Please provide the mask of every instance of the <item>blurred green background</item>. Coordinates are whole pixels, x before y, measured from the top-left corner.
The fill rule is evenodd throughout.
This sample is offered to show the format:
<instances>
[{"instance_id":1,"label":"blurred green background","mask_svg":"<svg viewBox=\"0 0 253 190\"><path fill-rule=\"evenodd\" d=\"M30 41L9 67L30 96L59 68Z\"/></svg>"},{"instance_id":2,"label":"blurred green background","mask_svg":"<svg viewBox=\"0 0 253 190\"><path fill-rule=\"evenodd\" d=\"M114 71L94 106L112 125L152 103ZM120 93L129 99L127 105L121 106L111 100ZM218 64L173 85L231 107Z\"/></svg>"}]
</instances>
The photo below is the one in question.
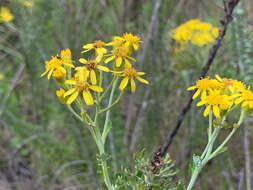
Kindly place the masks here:
<instances>
[{"instance_id":1,"label":"blurred green background","mask_svg":"<svg viewBox=\"0 0 253 190\"><path fill-rule=\"evenodd\" d=\"M87 189L97 189L103 187L96 165L96 148L87 129L76 121L64 106L59 103L55 95L56 83L50 82L45 78L40 78L40 74L44 71L44 61L48 60L61 49L68 48L72 50L74 59L79 58L82 45L98 39L109 42L112 36L130 32L141 37L144 42L141 49L136 55L139 62L138 67L147 73L147 77L151 84L147 88L143 85L138 85L138 89L136 94L127 93L120 105L113 109L113 129L110 134L107 148L107 152L111 153L110 167L115 173L120 170L121 166L129 166L133 154L145 148L148 156L152 156L168 134L175 121L176 117L187 100L188 94L186 88L194 83L207 59L210 46L199 48L191 46L182 52L175 53L176 46L170 35L171 30L188 20L195 18L211 23L215 26L220 26L219 21L224 15L222 1L184 0L31 0L33 6L26 6L23 0L0 0L0 5L9 8L14 17L14 21L0 23L0 139L0 189L7 190L11 189L26 190L50 189L54 190ZM229 28L222 46L210 70L209 75L219 74L224 77L229 77L245 81L248 85L252 85L253 80L253 50L252 46L253 28L253 2L249 0L243 0L235 10L234 19ZM198 180L195 190L228 190L246 189L246 179L250 177L247 171L252 163L253 150L252 125L252 119L249 119L236 135L229 145L228 151L209 164ZM192 154L201 152L206 142L206 130L207 118L202 118L202 109L197 109L193 106L184 121L178 135L169 150L170 155L176 163L177 168L181 169L179 176L187 181L189 173L188 165L191 161Z\"/></svg>"}]
</instances>

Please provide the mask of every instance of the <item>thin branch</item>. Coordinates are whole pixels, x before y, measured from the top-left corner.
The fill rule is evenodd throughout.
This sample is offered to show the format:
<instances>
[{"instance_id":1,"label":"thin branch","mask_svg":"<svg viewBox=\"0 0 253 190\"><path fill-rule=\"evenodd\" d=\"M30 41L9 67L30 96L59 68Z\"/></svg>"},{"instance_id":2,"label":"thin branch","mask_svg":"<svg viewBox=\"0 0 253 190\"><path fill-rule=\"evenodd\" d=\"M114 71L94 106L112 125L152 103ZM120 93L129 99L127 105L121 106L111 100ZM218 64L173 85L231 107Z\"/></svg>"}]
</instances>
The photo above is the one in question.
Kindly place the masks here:
<instances>
[{"instance_id":1,"label":"thin branch","mask_svg":"<svg viewBox=\"0 0 253 190\"><path fill-rule=\"evenodd\" d=\"M211 49L210 48L208 59L205 65L202 69L201 76L200 74L199 78L205 77L210 68L210 67L214 60L221 45L227 30L229 24L232 20L232 14L234 10L234 9L240 0L229 0L226 7L225 8L225 14L224 18L220 21L221 23L220 32L219 30L219 35ZM155 155L164 156L171 144L174 138L177 134L184 119L189 110L190 110L192 102L192 97L194 92L191 92L188 100L186 104L181 111L178 116L175 124L167 137L162 145L155 154Z\"/></svg>"}]
</instances>

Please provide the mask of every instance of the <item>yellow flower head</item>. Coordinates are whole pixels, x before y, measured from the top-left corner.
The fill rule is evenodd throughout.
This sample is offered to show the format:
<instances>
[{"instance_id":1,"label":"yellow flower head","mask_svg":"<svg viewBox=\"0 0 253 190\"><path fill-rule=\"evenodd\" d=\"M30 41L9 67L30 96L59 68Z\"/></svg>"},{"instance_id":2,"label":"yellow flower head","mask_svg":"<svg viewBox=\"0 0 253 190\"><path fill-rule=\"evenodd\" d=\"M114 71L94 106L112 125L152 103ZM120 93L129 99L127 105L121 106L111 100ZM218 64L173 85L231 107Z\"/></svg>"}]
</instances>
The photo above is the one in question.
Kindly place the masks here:
<instances>
[{"instance_id":1,"label":"yellow flower head","mask_svg":"<svg viewBox=\"0 0 253 190\"><path fill-rule=\"evenodd\" d=\"M213 90L215 91L210 91L210 93L206 96L201 98L201 101L197 103L197 107L198 106L206 105L206 107L203 114L206 117L210 112L212 110L215 116L215 117L219 118L220 116L221 110L228 110L233 103L230 96L221 94L221 91L219 90Z\"/></svg>"},{"instance_id":2,"label":"yellow flower head","mask_svg":"<svg viewBox=\"0 0 253 190\"><path fill-rule=\"evenodd\" d=\"M120 67L123 61L127 66L130 66L131 64L129 61L129 60L136 61L135 59L129 56L128 55L129 51L128 47L124 46L120 46L115 48L114 48L111 53L111 54L106 55L109 56L105 61L105 63L107 63L113 60L115 60L115 65L116 67Z\"/></svg>"},{"instance_id":3,"label":"yellow flower head","mask_svg":"<svg viewBox=\"0 0 253 190\"><path fill-rule=\"evenodd\" d=\"M52 57L53 58L49 61L46 61L45 64L45 72L41 74L41 77L47 74L47 78L50 79L51 77L52 76L57 79L61 79L65 76L66 72L66 71L65 67L72 68L70 67L74 67L71 62L71 51L68 49L64 50L63 49L60 53L60 56Z\"/></svg>"},{"instance_id":4,"label":"yellow flower head","mask_svg":"<svg viewBox=\"0 0 253 190\"><path fill-rule=\"evenodd\" d=\"M150 83L146 80L140 77L141 76L145 74L144 72L137 72L133 67L129 66L130 67L125 67L125 69L123 71L115 72L119 74L119 76L123 77L123 78L120 84L119 88L120 90L124 90L127 86L129 83L130 85L131 92L135 92L136 90L136 85L134 80L136 79L145 84L149 84Z\"/></svg>"},{"instance_id":5,"label":"yellow flower head","mask_svg":"<svg viewBox=\"0 0 253 190\"><path fill-rule=\"evenodd\" d=\"M222 78L218 75L215 75L216 79L223 84L224 92L227 93L232 94L244 91L246 88L245 84L242 82L237 80L226 78Z\"/></svg>"},{"instance_id":6,"label":"yellow flower head","mask_svg":"<svg viewBox=\"0 0 253 190\"><path fill-rule=\"evenodd\" d=\"M64 67L62 66L63 64L62 60L56 57L51 57L53 58L49 61L46 61L45 64L45 70L46 70L45 72L41 74L41 78L42 77L47 74L47 78L50 79L53 73L54 74L54 72L58 73L54 75L59 76L61 74L59 74L60 72L64 74L66 73L66 71Z\"/></svg>"},{"instance_id":7,"label":"yellow flower head","mask_svg":"<svg viewBox=\"0 0 253 190\"><path fill-rule=\"evenodd\" d=\"M129 48L130 49L136 50L135 51L139 49L139 43L142 42L140 38L139 37L134 35L130 33L125 33L123 36L124 41L125 39L125 46Z\"/></svg>"},{"instance_id":8,"label":"yellow flower head","mask_svg":"<svg viewBox=\"0 0 253 190\"><path fill-rule=\"evenodd\" d=\"M70 49L65 49L67 50L61 50L60 55L61 56L57 56L57 58L62 60L64 65L70 67L72 67L73 69L74 65L72 64L72 60L71 58L72 54Z\"/></svg>"},{"instance_id":9,"label":"yellow flower head","mask_svg":"<svg viewBox=\"0 0 253 190\"><path fill-rule=\"evenodd\" d=\"M83 70L83 75L90 78L92 84L94 85L98 84L97 83L96 71L99 70L106 72L109 72L110 70L110 69L106 67L99 64L100 61L98 59L88 60L87 60L83 58L79 59L80 60L78 61L82 63L86 66L80 67L76 67L76 70L80 70L79 71ZM99 56L98 57L99 59Z\"/></svg>"},{"instance_id":10,"label":"yellow flower head","mask_svg":"<svg viewBox=\"0 0 253 190\"><path fill-rule=\"evenodd\" d=\"M172 38L180 44L183 45L187 44L189 42L193 44L201 47L202 46L213 43L216 38L217 38L219 33L219 29L215 27L213 27L210 23L202 22L201 21L197 19L194 19L189 21L177 27L176 29L172 30Z\"/></svg>"},{"instance_id":11,"label":"yellow flower head","mask_svg":"<svg viewBox=\"0 0 253 190\"><path fill-rule=\"evenodd\" d=\"M235 104L240 104L242 108L247 108L252 109L253 107L253 92L250 90L246 89L244 90L239 94L238 95L238 99L235 100Z\"/></svg>"},{"instance_id":12,"label":"yellow flower head","mask_svg":"<svg viewBox=\"0 0 253 190\"><path fill-rule=\"evenodd\" d=\"M64 89L60 88L60 89L56 91L56 95L60 101L60 102L64 104L65 102L66 104L66 98L64 97L65 91Z\"/></svg>"},{"instance_id":13,"label":"yellow flower head","mask_svg":"<svg viewBox=\"0 0 253 190\"><path fill-rule=\"evenodd\" d=\"M108 51L105 49L106 43L100 40L97 40L92 43L88 43L90 44L83 45L83 49L86 49L80 53L84 53L89 51L93 49L95 49L96 54L101 55L105 54Z\"/></svg>"},{"instance_id":14,"label":"yellow flower head","mask_svg":"<svg viewBox=\"0 0 253 190\"><path fill-rule=\"evenodd\" d=\"M27 0L25 1L24 1L23 5L26 7L33 7L34 6L34 2L33 1L29 1Z\"/></svg>"},{"instance_id":15,"label":"yellow flower head","mask_svg":"<svg viewBox=\"0 0 253 190\"><path fill-rule=\"evenodd\" d=\"M86 104L86 105L90 106L94 104L94 101L92 96L90 92L90 90L92 90L96 92L102 92L103 90L101 87L93 85L91 85L87 82L86 77L84 77L82 72L77 72L74 78L71 79L66 81L65 84L72 85L73 87L73 88L67 91L64 95L64 97L69 96L70 96L67 101L67 102L65 103L70 104L79 96L77 95L82 95L83 98Z\"/></svg>"},{"instance_id":16,"label":"yellow flower head","mask_svg":"<svg viewBox=\"0 0 253 190\"><path fill-rule=\"evenodd\" d=\"M198 97L201 94L202 97L204 97L208 94L207 93L213 90L217 89L217 90L223 87L223 84L217 80L215 79L210 79L208 76L207 78L201 79L197 81L195 85L188 88L186 89L189 90L193 90L197 89L192 98L194 99Z\"/></svg>"},{"instance_id":17,"label":"yellow flower head","mask_svg":"<svg viewBox=\"0 0 253 190\"><path fill-rule=\"evenodd\" d=\"M9 22L13 20L14 18L14 17L11 13L9 9L5 7L0 7L0 23L3 22Z\"/></svg>"},{"instance_id":18,"label":"yellow flower head","mask_svg":"<svg viewBox=\"0 0 253 190\"><path fill-rule=\"evenodd\" d=\"M139 49L139 44L142 42L140 38L137 36L130 33L124 33L123 36L115 36L113 37L113 41L107 44L107 46L115 46L113 47L125 46L129 48L130 51L135 50L135 51Z\"/></svg>"}]
</instances>

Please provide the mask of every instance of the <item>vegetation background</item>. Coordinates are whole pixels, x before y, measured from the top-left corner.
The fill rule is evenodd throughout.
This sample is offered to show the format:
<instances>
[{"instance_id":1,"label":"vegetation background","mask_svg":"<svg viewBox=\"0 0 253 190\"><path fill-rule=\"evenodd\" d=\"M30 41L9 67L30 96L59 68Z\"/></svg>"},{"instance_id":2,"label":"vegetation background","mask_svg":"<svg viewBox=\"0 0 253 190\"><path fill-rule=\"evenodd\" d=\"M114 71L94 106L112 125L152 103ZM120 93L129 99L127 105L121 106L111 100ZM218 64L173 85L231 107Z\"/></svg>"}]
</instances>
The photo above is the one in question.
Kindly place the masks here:
<instances>
[{"instance_id":1,"label":"vegetation background","mask_svg":"<svg viewBox=\"0 0 253 190\"><path fill-rule=\"evenodd\" d=\"M0 190L16 189L21 190L45 190L96 189L101 187L102 181L98 178L100 174L96 166L96 149L87 129L76 121L64 106L59 103L54 93L56 84L40 77L44 69L44 61L49 59L61 49L68 48L72 50L74 58L79 58L82 45L100 39L109 42L112 36L130 32L141 37L144 42L140 52L136 55L139 61L139 67L145 71L151 84L146 88L140 85L136 94L127 94L119 106L113 109L113 129L110 134L107 149L111 153L110 168L116 173L124 166L131 164L132 155L145 147L147 156L151 157L167 136L188 96L186 89L197 79L206 60L210 46L202 48L188 47L182 52L175 52L176 45L171 38L170 31L184 22L194 18L211 23L215 26L220 26L219 21L224 15L222 0L205 1L201 0L31 0L33 6L25 6L24 0L0 0L0 5L8 7L11 11L15 18L12 22L0 23L0 150ZM246 182L253 185L252 162L253 150L252 119L249 119L232 140L228 147L228 151L209 164L198 180L195 190L246 190ZM234 17L227 34L209 73L242 80L252 86L253 78L253 1L245 0L239 4L234 13ZM180 172L179 176L187 181L190 173L188 166L194 153L200 153L206 142L206 129L207 119L201 115L202 110L192 107L184 121L180 130L169 150L171 156Z\"/></svg>"}]
</instances>

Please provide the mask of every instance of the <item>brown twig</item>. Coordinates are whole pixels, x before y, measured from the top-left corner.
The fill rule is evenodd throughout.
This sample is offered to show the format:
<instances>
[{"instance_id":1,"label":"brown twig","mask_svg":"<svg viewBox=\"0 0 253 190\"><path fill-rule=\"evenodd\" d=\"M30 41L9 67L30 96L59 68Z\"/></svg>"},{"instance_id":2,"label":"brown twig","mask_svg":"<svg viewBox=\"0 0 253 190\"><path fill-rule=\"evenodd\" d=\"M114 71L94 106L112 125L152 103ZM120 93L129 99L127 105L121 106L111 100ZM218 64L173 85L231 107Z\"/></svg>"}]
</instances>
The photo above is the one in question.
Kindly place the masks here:
<instances>
[{"instance_id":1,"label":"brown twig","mask_svg":"<svg viewBox=\"0 0 253 190\"><path fill-rule=\"evenodd\" d=\"M210 68L210 67L214 60L220 47L225 35L229 24L232 20L232 14L234 10L234 9L240 0L229 0L228 3L224 3L224 10L225 14L224 18L220 21L221 25L219 33L219 35L211 49L210 48L208 59L205 65L202 69L201 75L198 77L201 78L205 77ZM180 127L186 115L190 109L191 108L193 92L190 95L188 100L186 104L178 116L176 122L174 126L167 137L162 145L155 154L159 155L164 156L171 144L174 138L177 134Z\"/></svg>"}]
</instances>

